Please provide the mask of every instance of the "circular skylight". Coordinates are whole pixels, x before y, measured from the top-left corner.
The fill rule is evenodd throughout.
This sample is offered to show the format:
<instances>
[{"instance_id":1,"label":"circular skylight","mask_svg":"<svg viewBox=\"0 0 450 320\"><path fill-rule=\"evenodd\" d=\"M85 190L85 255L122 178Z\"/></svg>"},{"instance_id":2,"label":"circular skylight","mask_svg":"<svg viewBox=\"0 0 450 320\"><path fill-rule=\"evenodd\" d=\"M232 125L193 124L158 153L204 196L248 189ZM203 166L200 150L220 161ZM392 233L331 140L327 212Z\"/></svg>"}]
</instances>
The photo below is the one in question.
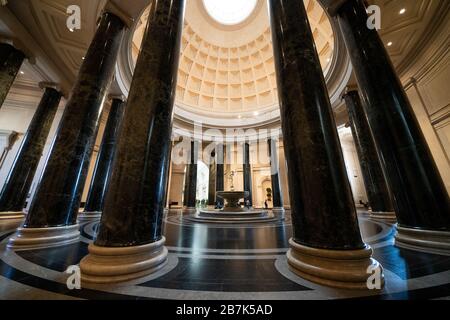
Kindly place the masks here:
<instances>
[{"instance_id":1,"label":"circular skylight","mask_svg":"<svg viewBox=\"0 0 450 320\"><path fill-rule=\"evenodd\" d=\"M204 5L208 13L213 19L222 24L227 25L234 25L240 23L249 17L254 10L257 4L257 0L203 0Z\"/></svg>"}]
</instances>

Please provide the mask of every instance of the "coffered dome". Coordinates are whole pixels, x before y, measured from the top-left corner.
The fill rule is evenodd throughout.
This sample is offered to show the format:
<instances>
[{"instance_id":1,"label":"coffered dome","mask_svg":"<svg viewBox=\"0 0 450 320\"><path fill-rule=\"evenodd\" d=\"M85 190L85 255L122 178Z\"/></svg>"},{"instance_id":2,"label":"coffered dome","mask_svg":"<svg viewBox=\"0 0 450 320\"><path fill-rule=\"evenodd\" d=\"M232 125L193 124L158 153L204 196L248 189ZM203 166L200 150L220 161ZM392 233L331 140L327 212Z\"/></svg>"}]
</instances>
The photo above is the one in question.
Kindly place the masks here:
<instances>
[{"instance_id":1,"label":"coffered dome","mask_svg":"<svg viewBox=\"0 0 450 320\"><path fill-rule=\"evenodd\" d=\"M236 125L248 125L270 121L279 117L277 90L271 34L266 1L258 0L242 18L233 23L221 23L212 11L221 9L213 6L218 4L212 0L188 0L187 4L181 46L176 99L175 114L190 121L195 120L215 126L231 124ZM316 0L304 0L325 77L330 78L334 57L335 40L332 26L326 13ZM148 16L149 7L142 15L133 35L131 43L131 64L134 69ZM213 9L205 7L205 1L211 1Z\"/></svg>"}]
</instances>

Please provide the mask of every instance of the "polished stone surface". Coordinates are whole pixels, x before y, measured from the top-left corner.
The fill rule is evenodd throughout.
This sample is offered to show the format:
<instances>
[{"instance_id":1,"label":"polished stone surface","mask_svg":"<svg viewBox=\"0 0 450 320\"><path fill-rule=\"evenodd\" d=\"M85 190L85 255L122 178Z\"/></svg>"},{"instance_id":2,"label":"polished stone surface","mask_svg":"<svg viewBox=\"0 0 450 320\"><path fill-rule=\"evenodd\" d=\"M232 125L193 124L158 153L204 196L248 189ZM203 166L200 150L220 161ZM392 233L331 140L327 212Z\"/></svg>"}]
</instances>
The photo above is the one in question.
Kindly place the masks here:
<instances>
[{"instance_id":1,"label":"polished stone surface","mask_svg":"<svg viewBox=\"0 0 450 320\"><path fill-rule=\"evenodd\" d=\"M111 172L114 155L117 143L117 139L121 122L124 114L125 102L120 99L112 99L111 107L109 113L107 123L105 128L99 153L97 158L94 172L85 207L83 212L102 212L104 203L105 196Z\"/></svg>"},{"instance_id":2,"label":"polished stone surface","mask_svg":"<svg viewBox=\"0 0 450 320\"><path fill-rule=\"evenodd\" d=\"M349 183L346 172L342 153L323 74L303 2L287 0L270 0L269 5L280 106L281 119L287 165L289 169L288 180L294 230L294 240L300 244L322 249L359 249L364 247L357 221L356 212Z\"/></svg>"},{"instance_id":3,"label":"polished stone surface","mask_svg":"<svg viewBox=\"0 0 450 320\"><path fill-rule=\"evenodd\" d=\"M250 161L250 146L248 143L244 143L243 148L243 155L244 159L243 164L243 181L244 191L248 192L244 199L244 204L245 202L246 206L252 207L253 206L252 199L253 199L252 192L252 177Z\"/></svg>"},{"instance_id":4,"label":"polished stone surface","mask_svg":"<svg viewBox=\"0 0 450 320\"><path fill-rule=\"evenodd\" d=\"M394 212L389 189L386 182L377 151L361 100L357 91L349 91L344 96L349 116L350 125L357 152L362 171L364 181L370 206L373 212Z\"/></svg>"},{"instance_id":5,"label":"polished stone surface","mask_svg":"<svg viewBox=\"0 0 450 320\"><path fill-rule=\"evenodd\" d=\"M280 187L279 169L279 165L276 140L270 139L268 141L268 147L270 160L271 172L272 197L273 208L283 208L283 199Z\"/></svg>"},{"instance_id":6,"label":"polished stone surface","mask_svg":"<svg viewBox=\"0 0 450 320\"><path fill-rule=\"evenodd\" d=\"M15 48L11 45L6 43L0 43L0 109L3 104L8 93L18 73L25 58L24 53L19 50Z\"/></svg>"},{"instance_id":7,"label":"polished stone surface","mask_svg":"<svg viewBox=\"0 0 450 320\"><path fill-rule=\"evenodd\" d=\"M224 163L225 149L223 144L218 144L216 148L216 192L223 191L224 191ZM223 200L221 199L216 199L217 204L218 204L223 207Z\"/></svg>"},{"instance_id":8,"label":"polished stone surface","mask_svg":"<svg viewBox=\"0 0 450 320\"><path fill-rule=\"evenodd\" d=\"M118 52L125 28L123 22L113 14L103 13L97 30L80 69L77 80L71 92L71 96L66 105L63 117L58 128L51 152L25 222L25 228L53 227L71 225L75 224L87 175L104 100L112 79Z\"/></svg>"},{"instance_id":9,"label":"polished stone surface","mask_svg":"<svg viewBox=\"0 0 450 320\"><path fill-rule=\"evenodd\" d=\"M211 155L211 161L209 167L209 175L208 196L208 205L211 206L215 206L216 196L216 168L215 157L215 153L214 151Z\"/></svg>"},{"instance_id":10,"label":"polished stone surface","mask_svg":"<svg viewBox=\"0 0 450 320\"><path fill-rule=\"evenodd\" d=\"M156 2L150 8L148 22L134 73L114 161L114 165L99 229L99 233L95 243L98 246L113 247L136 246L157 241L162 237L162 222L165 205L164 201L171 145L172 117L175 94L180 47L180 40L183 23L184 0L165 0Z\"/></svg>"},{"instance_id":11,"label":"polished stone surface","mask_svg":"<svg viewBox=\"0 0 450 320\"><path fill-rule=\"evenodd\" d=\"M31 122L25 135L21 146L10 171L7 177L0 196L0 212L19 212L23 210L37 167L42 156L46 141L60 102L62 94L53 88L46 88Z\"/></svg>"},{"instance_id":12,"label":"polished stone surface","mask_svg":"<svg viewBox=\"0 0 450 320\"><path fill-rule=\"evenodd\" d=\"M450 230L450 201L446 189L407 96L397 75L382 41L377 31L368 29L366 24L368 17L363 0L349 0L342 5L337 14L337 20L352 62L358 85L366 111L368 121L382 159L387 181L393 196L393 202L399 224L404 227L429 229L434 230Z\"/></svg>"},{"instance_id":13,"label":"polished stone surface","mask_svg":"<svg viewBox=\"0 0 450 320\"><path fill-rule=\"evenodd\" d=\"M189 162L186 166L186 173L184 195L184 206L188 208L196 208L197 179L197 170L198 148L198 142L194 141L191 141Z\"/></svg>"},{"instance_id":14,"label":"polished stone surface","mask_svg":"<svg viewBox=\"0 0 450 320\"><path fill-rule=\"evenodd\" d=\"M287 221L259 224L226 225L222 224L200 224L185 220L180 210L170 211L163 228L169 255L169 265L158 274L130 285L106 287L99 286L84 287L80 290L69 290L65 284L69 274L64 272L71 265L76 265L87 253L88 244L92 242L99 221L82 224L80 229L82 236L78 243L62 247L19 252L5 251L5 241L20 222L0 222L0 299L53 299L58 298L106 299L151 299L158 298L181 299L280 299L427 299L444 298L450 296L450 257L398 248L393 245L394 225L371 221L367 212L359 212L359 222L364 241L370 244L374 250L374 257L384 265L386 277L386 288L380 292L331 289L303 280L288 270L285 255L292 232L289 210L287 213Z\"/></svg>"}]
</instances>

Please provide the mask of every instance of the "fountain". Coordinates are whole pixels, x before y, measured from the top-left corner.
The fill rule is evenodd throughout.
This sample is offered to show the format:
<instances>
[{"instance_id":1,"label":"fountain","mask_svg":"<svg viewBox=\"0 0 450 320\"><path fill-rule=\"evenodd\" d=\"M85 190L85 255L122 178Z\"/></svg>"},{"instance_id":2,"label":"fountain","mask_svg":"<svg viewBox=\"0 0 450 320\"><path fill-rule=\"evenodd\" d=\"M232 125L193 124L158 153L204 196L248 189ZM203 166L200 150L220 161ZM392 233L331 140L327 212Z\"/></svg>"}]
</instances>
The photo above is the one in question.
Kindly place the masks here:
<instances>
[{"instance_id":1,"label":"fountain","mask_svg":"<svg viewBox=\"0 0 450 320\"><path fill-rule=\"evenodd\" d=\"M220 191L216 193L216 196L225 200L225 205L222 211L235 212L247 212L248 210L244 208L242 208L240 204L240 200L243 199L249 195L249 191Z\"/></svg>"},{"instance_id":2,"label":"fountain","mask_svg":"<svg viewBox=\"0 0 450 320\"><path fill-rule=\"evenodd\" d=\"M188 216L187 219L198 222L221 223L238 223L261 222L273 222L278 220L266 210L261 210L242 206L240 201L249 196L249 191L235 191L233 180L236 173L237 172L233 171L228 176L231 182L230 191L218 191L216 194L216 198L224 199L224 207L221 209L202 209L196 214Z\"/></svg>"}]
</instances>

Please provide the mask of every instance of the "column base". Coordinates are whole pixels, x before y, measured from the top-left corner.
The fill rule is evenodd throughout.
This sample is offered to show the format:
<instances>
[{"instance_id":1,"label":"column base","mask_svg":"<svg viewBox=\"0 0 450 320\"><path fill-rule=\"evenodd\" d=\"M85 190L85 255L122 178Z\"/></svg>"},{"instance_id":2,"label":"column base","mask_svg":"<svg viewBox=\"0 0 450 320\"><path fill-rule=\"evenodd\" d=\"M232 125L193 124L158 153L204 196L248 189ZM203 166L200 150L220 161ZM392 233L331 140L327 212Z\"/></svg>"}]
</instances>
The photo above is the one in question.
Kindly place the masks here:
<instances>
[{"instance_id":1,"label":"column base","mask_svg":"<svg viewBox=\"0 0 450 320\"><path fill-rule=\"evenodd\" d=\"M189 207L187 208L183 208L183 214L194 214L198 211L197 210L196 208Z\"/></svg>"},{"instance_id":2,"label":"column base","mask_svg":"<svg viewBox=\"0 0 450 320\"><path fill-rule=\"evenodd\" d=\"M370 217L371 219L384 221L394 223L397 221L395 212L377 212L369 211Z\"/></svg>"},{"instance_id":3,"label":"column base","mask_svg":"<svg viewBox=\"0 0 450 320\"><path fill-rule=\"evenodd\" d=\"M272 210L272 212L276 218L280 218L278 219L283 220L285 219L285 209L282 207L274 207Z\"/></svg>"},{"instance_id":4,"label":"column base","mask_svg":"<svg viewBox=\"0 0 450 320\"><path fill-rule=\"evenodd\" d=\"M97 220L101 218L101 216L102 212L80 212L77 217L78 221L82 222L87 221Z\"/></svg>"},{"instance_id":5,"label":"column base","mask_svg":"<svg viewBox=\"0 0 450 320\"><path fill-rule=\"evenodd\" d=\"M435 231L422 229L418 229L408 228L397 226L397 232L395 238L395 245L402 248L414 250L424 252L450 256L450 231Z\"/></svg>"},{"instance_id":6,"label":"column base","mask_svg":"<svg viewBox=\"0 0 450 320\"><path fill-rule=\"evenodd\" d=\"M7 247L10 249L18 251L23 250L31 250L45 248L62 246L78 242L80 233L78 224L74 225L61 227L33 228L25 228L21 227L17 229L16 233L10 238Z\"/></svg>"},{"instance_id":7,"label":"column base","mask_svg":"<svg viewBox=\"0 0 450 320\"><path fill-rule=\"evenodd\" d=\"M164 245L165 241L164 237L159 241L140 246L122 247L103 247L92 244L89 245L89 254L81 260L80 265L82 282L102 284L108 284L124 282L133 280L147 276L161 269L167 261L168 251Z\"/></svg>"},{"instance_id":8,"label":"column base","mask_svg":"<svg viewBox=\"0 0 450 320\"><path fill-rule=\"evenodd\" d=\"M25 213L22 211L15 212L13 211L11 212L0 212L0 220L9 220L18 219L22 219L25 217Z\"/></svg>"},{"instance_id":9,"label":"column base","mask_svg":"<svg viewBox=\"0 0 450 320\"><path fill-rule=\"evenodd\" d=\"M346 289L369 289L368 282L369 277L373 274L373 270L379 269L380 273L380 289L384 287L384 275L382 267L379 262L372 258L372 249L367 244L365 249L355 250L332 250L320 249L304 246L297 243L290 239L290 249L287 253L288 262L291 270L298 275L306 280L327 286Z\"/></svg>"}]
</instances>

